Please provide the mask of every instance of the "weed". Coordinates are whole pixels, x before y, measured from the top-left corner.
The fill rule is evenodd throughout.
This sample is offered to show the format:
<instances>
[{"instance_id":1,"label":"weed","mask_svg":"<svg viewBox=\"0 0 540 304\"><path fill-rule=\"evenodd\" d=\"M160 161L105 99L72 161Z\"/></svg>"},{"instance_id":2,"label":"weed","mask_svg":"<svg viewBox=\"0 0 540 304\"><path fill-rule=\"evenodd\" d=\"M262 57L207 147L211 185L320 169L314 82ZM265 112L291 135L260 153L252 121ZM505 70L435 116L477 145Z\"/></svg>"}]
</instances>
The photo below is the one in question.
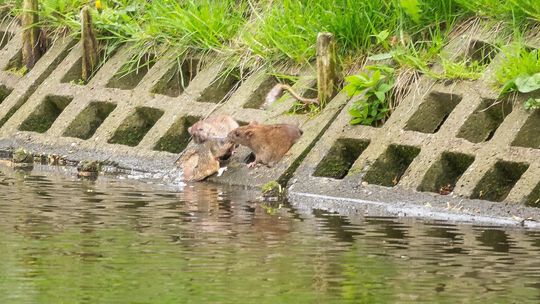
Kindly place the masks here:
<instances>
[{"instance_id":1,"label":"weed","mask_svg":"<svg viewBox=\"0 0 540 304\"><path fill-rule=\"evenodd\" d=\"M444 79L471 80L475 80L479 79L482 75L486 67L486 65L481 62L474 60L467 60L453 61L444 57L441 57L441 61L443 72L439 74L432 74L433 78Z\"/></svg>"},{"instance_id":2,"label":"weed","mask_svg":"<svg viewBox=\"0 0 540 304\"><path fill-rule=\"evenodd\" d=\"M387 66L368 66L366 72L344 78L348 83L343 90L351 97L361 94L364 95L352 104L348 111L352 117L350 124L376 125L385 121L390 114L390 104L389 100L390 92L394 85L394 69Z\"/></svg>"},{"instance_id":3,"label":"weed","mask_svg":"<svg viewBox=\"0 0 540 304\"><path fill-rule=\"evenodd\" d=\"M537 50L529 50L522 46L517 46L505 51L505 59L499 66L495 75L496 79L496 83L500 88L500 96L511 92L528 93L534 92L540 90L540 56ZM524 102L525 109L532 110L540 108L540 98L536 98L530 97Z\"/></svg>"}]
</instances>

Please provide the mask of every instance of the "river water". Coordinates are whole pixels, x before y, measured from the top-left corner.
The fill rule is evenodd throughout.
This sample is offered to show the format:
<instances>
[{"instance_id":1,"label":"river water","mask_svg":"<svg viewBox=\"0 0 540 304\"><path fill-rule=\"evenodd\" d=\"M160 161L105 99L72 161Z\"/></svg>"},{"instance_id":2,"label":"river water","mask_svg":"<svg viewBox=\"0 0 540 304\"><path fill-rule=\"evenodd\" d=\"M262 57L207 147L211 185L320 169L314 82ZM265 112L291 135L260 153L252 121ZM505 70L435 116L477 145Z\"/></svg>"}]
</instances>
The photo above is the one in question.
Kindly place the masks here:
<instances>
[{"instance_id":1,"label":"river water","mask_svg":"<svg viewBox=\"0 0 540 304\"><path fill-rule=\"evenodd\" d=\"M60 167L27 171L16 171L0 164L0 303L436 303L540 303L540 232L514 228L491 227L394 218L358 218L354 220L320 210L296 211L285 202L265 203L256 200L256 195L242 189L208 184L166 186L116 178L100 178L96 181L82 180L75 177L72 170Z\"/></svg>"}]
</instances>

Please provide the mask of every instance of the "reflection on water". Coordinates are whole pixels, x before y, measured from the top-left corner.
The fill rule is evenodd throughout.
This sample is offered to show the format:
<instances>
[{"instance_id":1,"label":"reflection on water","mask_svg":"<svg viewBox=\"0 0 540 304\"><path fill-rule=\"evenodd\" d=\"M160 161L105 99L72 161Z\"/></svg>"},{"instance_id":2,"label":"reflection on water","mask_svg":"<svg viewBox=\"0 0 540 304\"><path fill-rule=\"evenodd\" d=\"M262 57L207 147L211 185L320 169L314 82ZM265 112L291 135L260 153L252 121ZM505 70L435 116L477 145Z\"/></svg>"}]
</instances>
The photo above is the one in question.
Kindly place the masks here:
<instances>
[{"instance_id":1,"label":"reflection on water","mask_svg":"<svg viewBox=\"0 0 540 304\"><path fill-rule=\"evenodd\" d=\"M351 219L319 210L301 214L287 207L273 209L252 200L252 194L242 190L204 184L176 189L136 182L103 179L93 182L43 171L19 172L0 166L0 303L324 303L466 302L521 303L540 303L540 232L433 222L429 223L391 218L367 218Z\"/></svg>"}]
</instances>

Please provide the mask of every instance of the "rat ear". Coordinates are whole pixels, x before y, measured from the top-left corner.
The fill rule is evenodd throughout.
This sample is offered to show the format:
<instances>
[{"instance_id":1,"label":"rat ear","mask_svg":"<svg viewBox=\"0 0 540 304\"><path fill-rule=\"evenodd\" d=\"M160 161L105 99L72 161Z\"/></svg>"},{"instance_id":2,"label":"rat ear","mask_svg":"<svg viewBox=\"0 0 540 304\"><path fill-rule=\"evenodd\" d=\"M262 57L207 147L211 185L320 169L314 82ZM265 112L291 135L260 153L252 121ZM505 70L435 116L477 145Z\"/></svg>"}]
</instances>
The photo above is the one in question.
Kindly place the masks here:
<instances>
[{"instance_id":1,"label":"rat ear","mask_svg":"<svg viewBox=\"0 0 540 304\"><path fill-rule=\"evenodd\" d=\"M249 130L248 131L247 130L245 134L246 138L250 139L248 138L251 138L253 135L253 131Z\"/></svg>"},{"instance_id":2,"label":"rat ear","mask_svg":"<svg viewBox=\"0 0 540 304\"><path fill-rule=\"evenodd\" d=\"M256 121L252 121L248 124L251 126L259 125L258 124L258 122Z\"/></svg>"}]
</instances>

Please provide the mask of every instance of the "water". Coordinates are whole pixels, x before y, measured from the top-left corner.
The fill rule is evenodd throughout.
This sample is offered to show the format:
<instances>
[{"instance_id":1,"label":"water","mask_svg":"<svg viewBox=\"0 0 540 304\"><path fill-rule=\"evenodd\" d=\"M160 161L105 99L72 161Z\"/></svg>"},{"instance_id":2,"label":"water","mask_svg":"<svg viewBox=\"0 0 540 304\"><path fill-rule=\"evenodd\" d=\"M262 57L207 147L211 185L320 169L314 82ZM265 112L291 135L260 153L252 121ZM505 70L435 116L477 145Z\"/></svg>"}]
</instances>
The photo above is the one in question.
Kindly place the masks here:
<instances>
[{"instance_id":1,"label":"water","mask_svg":"<svg viewBox=\"0 0 540 304\"><path fill-rule=\"evenodd\" d=\"M23 172L0 166L0 303L422 303L540 303L540 232L437 222L426 222L388 218L360 218L352 220L320 210L299 212L279 203L270 206L253 200L253 194L239 189L203 184L192 187L150 185L144 182L101 178L97 181L83 181L55 170Z\"/></svg>"}]
</instances>

